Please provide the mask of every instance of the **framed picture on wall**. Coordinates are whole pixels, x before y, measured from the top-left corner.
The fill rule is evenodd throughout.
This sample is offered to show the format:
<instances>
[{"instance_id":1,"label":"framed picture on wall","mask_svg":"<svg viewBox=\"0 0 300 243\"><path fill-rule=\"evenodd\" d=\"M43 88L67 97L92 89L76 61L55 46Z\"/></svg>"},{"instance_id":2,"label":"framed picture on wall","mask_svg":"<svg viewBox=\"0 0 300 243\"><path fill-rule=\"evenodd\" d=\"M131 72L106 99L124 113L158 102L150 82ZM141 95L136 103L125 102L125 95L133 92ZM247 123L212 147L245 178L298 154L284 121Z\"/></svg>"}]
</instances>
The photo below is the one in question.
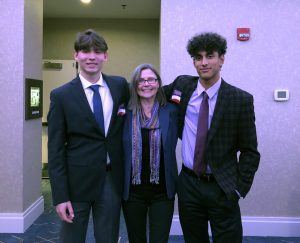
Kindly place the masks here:
<instances>
[{"instance_id":1,"label":"framed picture on wall","mask_svg":"<svg viewBox=\"0 0 300 243\"><path fill-rule=\"evenodd\" d=\"M37 118L41 118L43 114L43 84L42 80L32 79L26 78L25 81L25 120L33 119Z\"/></svg>"}]
</instances>

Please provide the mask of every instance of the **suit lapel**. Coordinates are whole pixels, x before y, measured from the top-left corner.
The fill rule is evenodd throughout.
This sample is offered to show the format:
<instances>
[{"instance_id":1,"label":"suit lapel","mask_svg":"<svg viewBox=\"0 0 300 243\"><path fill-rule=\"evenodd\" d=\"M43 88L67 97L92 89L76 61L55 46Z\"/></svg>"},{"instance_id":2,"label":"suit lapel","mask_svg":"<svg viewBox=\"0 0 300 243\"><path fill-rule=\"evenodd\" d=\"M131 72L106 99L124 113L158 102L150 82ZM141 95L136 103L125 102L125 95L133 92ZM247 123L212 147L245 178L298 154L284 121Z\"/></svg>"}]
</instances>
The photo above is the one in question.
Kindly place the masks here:
<instances>
[{"instance_id":1,"label":"suit lapel","mask_svg":"<svg viewBox=\"0 0 300 243\"><path fill-rule=\"evenodd\" d=\"M184 101L186 103L186 107L187 106L190 99L197 86L199 78L200 77L193 77L192 81L187 83L187 85L185 89L186 89L186 95Z\"/></svg>"},{"instance_id":2,"label":"suit lapel","mask_svg":"<svg viewBox=\"0 0 300 243\"><path fill-rule=\"evenodd\" d=\"M208 134L207 145L209 144L215 133L216 132L219 125L223 116L224 112L226 109L229 98L228 94L227 96L228 87L227 83L222 79L222 81L218 94L218 96L212 119L210 127Z\"/></svg>"},{"instance_id":3,"label":"suit lapel","mask_svg":"<svg viewBox=\"0 0 300 243\"><path fill-rule=\"evenodd\" d=\"M188 104L191 97L197 86L197 85L199 78L200 77L193 77L191 78L193 79L186 83L186 84L183 89L184 91L184 96L182 97L180 109L180 120L184 121Z\"/></svg>"},{"instance_id":4,"label":"suit lapel","mask_svg":"<svg viewBox=\"0 0 300 243\"><path fill-rule=\"evenodd\" d=\"M75 103L76 101L81 110L83 115L86 115L96 128L102 135L104 135L101 131L93 113L90 107L88 102L79 77L78 75L74 80L71 81L72 87L72 92L74 99Z\"/></svg>"},{"instance_id":5,"label":"suit lapel","mask_svg":"<svg viewBox=\"0 0 300 243\"><path fill-rule=\"evenodd\" d=\"M105 81L110 91L111 96L113 101L113 108L110 122L107 134L107 137L112 128L116 118L118 109L117 104L118 106L118 88L115 82L109 78L109 76L102 74Z\"/></svg>"},{"instance_id":6,"label":"suit lapel","mask_svg":"<svg viewBox=\"0 0 300 243\"><path fill-rule=\"evenodd\" d=\"M167 146L166 143L167 136L169 125L169 110L165 108L167 107L165 106L161 107L160 106L159 115L159 122L161 130L163 145L163 147Z\"/></svg>"},{"instance_id":7,"label":"suit lapel","mask_svg":"<svg viewBox=\"0 0 300 243\"><path fill-rule=\"evenodd\" d=\"M127 118L125 123L123 124L128 127L124 128L125 131L129 131L126 134L127 137L128 135L130 139L128 140L131 142L128 142L124 143L126 151L128 157L128 161L130 161L130 163L127 163L127 170L129 171L131 170L132 154L132 135L132 111L130 110L126 110L127 114L128 118Z\"/></svg>"}]
</instances>

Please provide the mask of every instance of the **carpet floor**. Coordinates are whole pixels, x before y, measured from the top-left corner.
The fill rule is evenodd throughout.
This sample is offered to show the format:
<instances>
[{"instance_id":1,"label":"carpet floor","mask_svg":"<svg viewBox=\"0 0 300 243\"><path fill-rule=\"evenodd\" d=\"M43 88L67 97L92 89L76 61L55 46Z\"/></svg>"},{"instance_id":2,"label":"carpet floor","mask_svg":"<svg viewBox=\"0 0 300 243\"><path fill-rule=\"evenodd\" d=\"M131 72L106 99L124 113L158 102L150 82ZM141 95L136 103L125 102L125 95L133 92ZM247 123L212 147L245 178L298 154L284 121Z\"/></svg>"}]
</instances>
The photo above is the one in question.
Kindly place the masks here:
<instances>
[{"instance_id":1,"label":"carpet floor","mask_svg":"<svg viewBox=\"0 0 300 243\"><path fill-rule=\"evenodd\" d=\"M59 239L60 221L52 205L51 192L49 183L49 179L42 179L42 193L44 197L45 203L45 207L44 212L27 230L24 234L0 234L0 243L41 243L39 242L48 243L60 243ZM284 237L243 237L243 243L300 243L300 238ZM126 228L123 216L121 214L120 230L120 234L119 243L128 243ZM90 220L88 228L86 243L94 243L93 233L92 226L92 220ZM184 243L183 236L170 236L169 243Z\"/></svg>"}]
</instances>

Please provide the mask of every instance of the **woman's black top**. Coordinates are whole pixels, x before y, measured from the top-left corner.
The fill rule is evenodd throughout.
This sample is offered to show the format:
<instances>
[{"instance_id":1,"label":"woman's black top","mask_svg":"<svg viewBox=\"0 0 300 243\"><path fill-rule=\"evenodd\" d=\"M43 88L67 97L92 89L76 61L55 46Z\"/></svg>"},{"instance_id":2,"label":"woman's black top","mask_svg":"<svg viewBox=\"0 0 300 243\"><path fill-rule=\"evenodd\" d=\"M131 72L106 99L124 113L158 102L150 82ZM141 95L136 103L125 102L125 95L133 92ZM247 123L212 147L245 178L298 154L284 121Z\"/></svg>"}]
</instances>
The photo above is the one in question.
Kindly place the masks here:
<instances>
[{"instance_id":1,"label":"woman's black top","mask_svg":"<svg viewBox=\"0 0 300 243\"><path fill-rule=\"evenodd\" d=\"M165 181L164 163L164 159L162 145L162 140L161 142L160 155L160 159L159 180L159 184L156 184L150 183L150 154L149 133L149 129L142 128L141 130L142 136L142 159L141 180L141 184L139 185L131 185L131 190L136 192L140 190L146 190L144 189L154 190L158 192L166 192Z\"/></svg>"}]
</instances>

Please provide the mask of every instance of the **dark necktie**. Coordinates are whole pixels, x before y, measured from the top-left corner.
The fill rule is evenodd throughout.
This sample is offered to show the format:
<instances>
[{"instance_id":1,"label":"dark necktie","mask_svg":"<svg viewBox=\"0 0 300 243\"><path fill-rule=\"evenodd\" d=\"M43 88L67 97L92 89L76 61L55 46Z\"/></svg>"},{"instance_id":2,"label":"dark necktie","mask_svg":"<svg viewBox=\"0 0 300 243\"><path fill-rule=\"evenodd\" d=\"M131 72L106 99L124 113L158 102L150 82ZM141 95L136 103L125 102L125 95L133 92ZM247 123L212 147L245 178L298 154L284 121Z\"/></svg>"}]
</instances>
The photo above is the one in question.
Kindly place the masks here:
<instances>
[{"instance_id":1,"label":"dark necktie","mask_svg":"<svg viewBox=\"0 0 300 243\"><path fill-rule=\"evenodd\" d=\"M92 85L88 88L91 88L93 91L94 92L93 97L93 109L95 118L99 126L101 131L102 131L104 135L105 133L104 120L102 104L101 98L99 92L99 86L101 85Z\"/></svg>"},{"instance_id":2,"label":"dark necktie","mask_svg":"<svg viewBox=\"0 0 300 243\"><path fill-rule=\"evenodd\" d=\"M203 99L200 108L199 112L197 129L194 156L194 160L193 169L194 171L198 176L205 173L207 165L204 154L205 154L205 148L208 130L208 117L209 111L208 100L208 96L206 92L203 92Z\"/></svg>"}]
</instances>

